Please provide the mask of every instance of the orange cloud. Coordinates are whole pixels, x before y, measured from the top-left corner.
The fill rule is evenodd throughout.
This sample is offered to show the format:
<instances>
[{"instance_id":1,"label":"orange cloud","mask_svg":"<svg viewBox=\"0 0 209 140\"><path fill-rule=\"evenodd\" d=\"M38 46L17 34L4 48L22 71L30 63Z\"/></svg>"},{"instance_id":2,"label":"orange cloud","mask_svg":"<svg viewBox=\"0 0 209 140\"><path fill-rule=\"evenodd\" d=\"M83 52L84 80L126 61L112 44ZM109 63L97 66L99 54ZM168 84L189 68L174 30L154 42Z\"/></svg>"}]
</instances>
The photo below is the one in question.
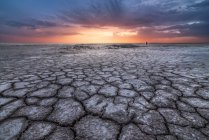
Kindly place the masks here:
<instances>
[{"instance_id":1,"label":"orange cloud","mask_svg":"<svg viewBox=\"0 0 209 140\"><path fill-rule=\"evenodd\" d=\"M38 29L34 30L34 33L36 33L36 36L0 36L2 38L5 40L10 40L10 42L32 43L142 43L146 42L153 43L186 43L190 42L192 43L203 42L207 40L205 38L189 37L158 37L154 34L147 35L143 35L143 32L131 29L115 27L92 28L77 26L72 27L74 28L55 28L50 32L50 29ZM33 32L29 32L30 35ZM44 34L42 33L48 33L50 34Z\"/></svg>"}]
</instances>

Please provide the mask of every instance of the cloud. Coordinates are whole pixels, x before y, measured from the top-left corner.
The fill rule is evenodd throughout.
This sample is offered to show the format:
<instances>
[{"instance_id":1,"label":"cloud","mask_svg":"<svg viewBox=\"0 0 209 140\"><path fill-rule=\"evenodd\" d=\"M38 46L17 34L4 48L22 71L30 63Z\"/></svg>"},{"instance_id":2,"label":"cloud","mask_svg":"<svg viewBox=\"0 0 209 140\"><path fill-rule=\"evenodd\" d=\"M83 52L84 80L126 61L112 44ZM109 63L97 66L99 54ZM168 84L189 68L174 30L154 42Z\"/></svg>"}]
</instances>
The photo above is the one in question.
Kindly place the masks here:
<instances>
[{"instance_id":1,"label":"cloud","mask_svg":"<svg viewBox=\"0 0 209 140\"><path fill-rule=\"evenodd\" d=\"M126 0L115 0L95 1L91 0L88 5L81 5L80 7L76 7L72 9L67 9L69 10L64 9L61 14L64 21L87 26L93 25L98 26L117 26L121 27L122 26L129 27L152 26L165 25L182 23L196 20L205 21L209 19L207 19L208 15L205 11L209 12L208 6L204 6L208 2L204 1L197 3L194 0L193 2L189 1L183 2L179 0L172 1L162 0L158 1L154 0L141 1L131 0L130 1ZM198 8L203 4L202 8Z\"/></svg>"},{"instance_id":2,"label":"cloud","mask_svg":"<svg viewBox=\"0 0 209 140\"><path fill-rule=\"evenodd\" d=\"M24 0L24 4L17 2L13 2L6 0L2 0L0 3L0 34L14 32L25 35L28 30L32 35L37 33L30 30L40 30L44 31L40 35L46 36L52 34L67 34L67 32L59 29L68 29L69 34L80 33L74 30L78 27L89 28L99 28L104 29L108 27L114 27L126 29L140 34L140 36L165 37L180 37L184 36L205 37L209 37L209 0L174 0L170 1L166 0L93 0L60 0L58 3L50 0L38 0L31 2ZM26 31L22 31L23 27ZM12 29L8 28L12 26Z\"/></svg>"},{"instance_id":3,"label":"cloud","mask_svg":"<svg viewBox=\"0 0 209 140\"><path fill-rule=\"evenodd\" d=\"M89 25L93 25L97 26L97 25L101 26L110 25L117 25L120 21L123 22L124 14L126 12L122 11L125 10L123 6L123 4L121 0L108 0L104 1L95 1L91 3L89 2L87 5L73 8L74 9L66 9L62 11L61 16L64 21L87 26Z\"/></svg>"},{"instance_id":4,"label":"cloud","mask_svg":"<svg viewBox=\"0 0 209 140\"><path fill-rule=\"evenodd\" d=\"M66 25L54 22L44 20L30 19L32 20L24 21L10 21L6 22L6 24L5 25L18 28L22 28L35 29L45 28L60 27L70 27L70 25Z\"/></svg>"},{"instance_id":5,"label":"cloud","mask_svg":"<svg viewBox=\"0 0 209 140\"><path fill-rule=\"evenodd\" d=\"M209 23L196 22L192 22L187 24L177 25L171 26L163 29L160 31L166 31L175 30L180 32L178 36L196 36L205 37L209 37Z\"/></svg>"}]
</instances>

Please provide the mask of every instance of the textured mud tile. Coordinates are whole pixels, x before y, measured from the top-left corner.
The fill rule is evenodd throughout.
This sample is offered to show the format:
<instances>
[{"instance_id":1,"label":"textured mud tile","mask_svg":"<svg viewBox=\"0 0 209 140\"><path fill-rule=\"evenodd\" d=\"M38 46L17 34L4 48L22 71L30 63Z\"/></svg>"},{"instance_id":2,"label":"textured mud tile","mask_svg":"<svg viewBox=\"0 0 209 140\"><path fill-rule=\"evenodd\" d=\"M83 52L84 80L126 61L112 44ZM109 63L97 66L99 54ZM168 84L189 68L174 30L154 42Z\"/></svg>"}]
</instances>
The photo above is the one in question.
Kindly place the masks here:
<instances>
[{"instance_id":1,"label":"textured mud tile","mask_svg":"<svg viewBox=\"0 0 209 140\"><path fill-rule=\"evenodd\" d=\"M191 123L189 124L195 127L204 127L204 125L208 122L196 113L183 112L180 114L183 114L181 115Z\"/></svg>"},{"instance_id":2,"label":"textured mud tile","mask_svg":"<svg viewBox=\"0 0 209 140\"><path fill-rule=\"evenodd\" d=\"M160 76L152 75L154 76L150 76L150 79L153 80L160 81L164 80L164 78Z\"/></svg>"},{"instance_id":3,"label":"textured mud tile","mask_svg":"<svg viewBox=\"0 0 209 140\"><path fill-rule=\"evenodd\" d=\"M178 110L170 109L159 109L159 111L165 118L167 122L176 124L181 125L189 125L189 122L187 120L180 116L179 112L176 111Z\"/></svg>"},{"instance_id":4,"label":"textured mud tile","mask_svg":"<svg viewBox=\"0 0 209 140\"><path fill-rule=\"evenodd\" d=\"M209 137L209 123L206 127L201 129L202 134L203 133Z\"/></svg>"},{"instance_id":5,"label":"textured mud tile","mask_svg":"<svg viewBox=\"0 0 209 140\"><path fill-rule=\"evenodd\" d=\"M27 106L23 107L19 109L17 109L19 110L15 112L14 116L22 116L27 117L31 120L41 120L45 118L50 112L53 109L50 107L34 106Z\"/></svg>"},{"instance_id":6,"label":"textured mud tile","mask_svg":"<svg viewBox=\"0 0 209 140\"><path fill-rule=\"evenodd\" d=\"M140 92L140 94L146 98L148 100L150 100L154 95L154 93L152 92Z\"/></svg>"},{"instance_id":7,"label":"textured mud tile","mask_svg":"<svg viewBox=\"0 0 209 140\"><path fill-rule=\"evenodd\" d=\"M46 140L74 140L74 134L72 130L70 128L66 127L57 127L57 128L51 135L46 138Z\"/></svg>"},{"instance_id":8,"label":"textured mud tile","mask_svg":"<svg viewBox=\"0 0 209 140\"><path fill-rule=\"evenodd\" d=\"M74 80L70 78L62 78L64 79L59 79L58 78L57 83L63 85L68 85L69 84Z\"/></svg>"},{"instance_id":9,"label":"textured mud tile","mask_svg":"<svg viewBox=\"0 0 209 140\"><path fill-rule=\"evenodd\" d=\"M173 100L177 100L177 96L176 95L169 92L169 91L162 90L158 90L154 93L158 96L161 96L167 98L165 99Z\"/></svg>"},{"instance_id":10,"label":"textured mud tile","mask_svg":"<svg viewBox=\"0 0 209 140\"><path fill-rule=\"evenodd\" d=\"M171 85L171 82L167 80L163 79L165 80L161 80L160 83L164 85Z\"/></svg>"},{"instance_id":11,"label":"textured mud tile","mask_svg":"<svg viewBox=\"0 0 209 140\"><path fill-rule=\"evenodd\" d=\"M155 85L159 84L159 82L155 80L151 80L149 77L145 77L141 78L141 77L139 78L144 80L143 81L150 85ZM145 72L145 74L146 74L146 73Z\"/></svg>"},{"instance_id":12,"label":"textured mud tile","mask_svg":"<svg viewBox=\"0 0 209 140\"><path fill-rule=\"evenodd\" d=\"M160 107L166 107L175 108L175 103L171 100L170 100L167 98L163 96L156 96L152 98L151 103L152 103L157 106Z\"/></svg>"},{"instance_id":13,"label":"textured mud tile","mask_svg":"<svg viewBox=\"0 0 209 140\"><path fill-rule=\"evenodd\" d=\"M8 90L2 93L4 96L17 97L23 97L30 91L27 89L21 89L17 90Z\"/></svg>"},{"instance_id":14,"label":"textured mud tile","mask_svg":"<svg viewBox=\"0 0 209 140\"><path fill-rule=\"evenodd\" d=\"M157 136L157 140L176 140L178 139L174 136L170 135L164 135L162 136Z\"/></svg>"},{"instance_id":15,"label":"textured mud tile","mask_svg":"<svg viewBox=\"0 0 209 140\"><path fill-rule=\"evenodd\" d=\"M80 81L78 80L74 82L73 83L72 85L76 87L79 87L85 85L89 85L89 82L85 81Z\"/></svg>"},{"instance_id":16,"label":"textured mud tile","mask_svg":"<svg viewBox=\"0 0 209 140\"><path fill-rule=\"evenodd\" d=\"M17 100L12 102L8 104L7 104L4 106L0 108L0 121L4 119L9 117L15 110L24 105L22 100Z\"/></svg>"},{"instance_id":17,"label":"textured mud tile","mask_svg":"<svg viewBox=\"0 0 209 140\"><path fill-rule=\"evenodd\" d=\"M42 81L38 83L37 83L35 87L38 89L44 88L48 86L50 83L51 82L46 81Z\"/></svg>"},{"instance_id":18,"label":"textured mud tile","mask_svg":"<svg viewBox=\"0 0 209 140\"><path fill-rule=\"evenodd\" d=\"M31 84L28 86L26 87L34 87L39 83L43 81L41 80L33 80L35 81L30 81Z\"/></svg>"},{"instance_id":19,"label":"textured mud tile","mask_svg":"<svg viewBox=\"0 0 209 140\"><path fill-rule=\"evenodd\" d=\"M87 92L89 95L93 95L96 94L99 88L99 86L93 85L89 85L87 86L83 86L79 87L79 91L80 90Z\"/></svg>"},{"instance_id":20,"label":"textured mud tile","mask_svg":"<svg viewBox=\"0 0 209 140\"><path fill-rule=\"evenodd\" d=\"M14 84L14 88L16 89L27 88L29 84L30 86L30 83L28 82L18 82Z\"/></svg>"},{"instance_id":21,"label":"textured mud tile","mask_svg":"<svg viewBox=\"0 0 209 140\"><path fill-rule=\"evenodd\" d=\"M161 84L157 84L156 86L155 84L155 89L160 90L165 90L171 87L168 85Z\"/></svg>"},{"instance_id":22,"label":"textured mud tile","mask_svg":"<svg viewBox=\"0 0 209 140\"><path fill-rule=\"evenodd\" d=\"M134 102L129 104L131 105L130 106L136 107L136 108L140 109L144 108L151 109L156 109L154 108L156 107L151 104L146 100L142 97L136 97L135 99L134 97Z\"/></svg>"},{"instance_id":23,"label":"textured mud tile","mask_svg":"<svg viewBox=\"0 0 209 140\"><path fill-rule=\"evenodd\" d=\"M177 101L177 106L178 110L183 111L191 112L195 112L195 109L191 106L183 102L179 101Z\"/></svg>"},{"instance_id":24,"label":"textured mud tile","mask_svg":"<svg viewBox=\"0 0 209 140\"><path fill-rule=\"evenodd\" d=\"M104 112L103 116L114 120L118 122L119 123L125 123L129 121L130 121L131 117L126 109L127 109L127 105L125 104L115 104L111 102L109 102L109 104L108 102Z\"/></svg>"},{"instance_id":25,"label":"textured mud tile","mask_svg":"<svg viewBox=\"0 0 209 140\"><path fill-rule=\"evenodd\" d=\"M124 80L136 79L137 77L134 75L123 75L122 78Z\"/></svg>"},{"instance_id":26,"label":"textured mud tile","mask_svg":"<svg viewBox=\"0 0 209 140\"><path fill-rule=\"evenodd\" d=\"M196 89L185 85L183 84L173 84L173 86L177 88L181 91L182 91L183 95L183 96L188 97L193 96L198 96L196 95L195 95L195 91Z\"/></svg>"},{"instance_id":27,"label":"textured mud tile","mask_svg":"<svg viewBox=\"0 0 209 140\"><path fill-rule=\"evenodd\" d=\"M97 80L97 79L93 80L90 82L93 84L100 85L104 85L105 83L105 81L100 79Z\"/></svg>"},{"instance_id":28,"label":"textured mud tile","mask_svg":"<svg viewBox=\"0 0 209 140\"><path fill-rule=\"evenodd\" d=\"M12 86L11 85L10 83L1 83L0 86L0 94L3 90L4 91L8 89Z\"/></svg>"},{"instance_id":29,"label":"textured mud tile","mask_svg":"<svg viewBox=\"0 0 209 140\"><path fill-rule=\"evenodd\" d=\"M31 105L36 104L41 100L35 97L27 97L29 98L25 98L27 99L25 100L28 105Z\"/></svg>"},{"instance_id":30,"label":"textured mud tile","mask_svg":"<svg viewBox=\"0 0 209 140\"><path fill-rule=\"evenodd\" d=\"M133 99L124 97L116 96L114 102L116 104L127 104L127 105L132 102L133 102Z\"/></svg>"},{"instance_id":31,"label":"textured mud tile","mask_svg":"<svg viewBox=\"0 0 209 140\"><path fill-rule=\"evenodd\" d=\"M73 72L71 72L66 75L66 76L73 79L77 78L76 74L75 76Z\"/></svg>"},{"instance_id":32,"label":"textured mud tile","mask_svg":"<svg viewBox=\"0 0 209 140\"><path fill-rule=\"evenodd\" d=\"M133 79L131 80L126 80L126 83L128 83L132 85L137 91L140 91L142 87L142 86L146 86L147 85L144 81L137 79Z\"/></svg>"},{"instance_id":33,"label":"textured mud tile","mask_svg":"<svg viewBox=\"0 0 209 140\"><path fill-rule=\"evenodd\" d=\"M0 97L0 106L1 106L15 99L16 98L10 98Z\"/></svg>"},{"instance_id":34,"label":"textured mud tile","mask_svg":"<svg viewBox=\"0 0 209 140\"><path fill-rule=\"evenodd\" d=\"M23 75L25 76L21 77L23 80L24 81L34 81L39 80L39 77L35 75Z\"/></svg>"},{"instance_id":35,"label":"textured mud tile","mask_svg":"<svg viewBox=\"0 0 209 140\"><path fill-rule=\"evenodd\" d=\"M93 112L93 113L102 114L104 107L107 106L108 102L109 103L113 101L110 99L108 99L100 95L95 95L90 98L84 101L84 105L87 110Z\"/></svg>"},{"instance_id":36,"label":"textured mud tile","mask_svg":"<svg viewBox=\"0 0 209 140\"><path fill-rule=\"evenodd\" d=\"M67 68L62 71L66 72L70 72L69 73L73 71L73 69L67 67Z\"/></svg>"},{"instance_id":37,"label":"textured mud tile","mask_svg":"<svg viewBox=\"0 0 209 140\"><path fill-rule=\"evenodd\" d=\"M53 111L48 118L49 120L59 123L63 125L68 125L73 123L73 121L74 121L80 117L85 114L85 112L81 104L73 99L61 99L55 104L54 109Z\"/></svg>"},{"instance_id":38,"label":"textured mud tile","mask_svg":"<svg viewBox=\"0 0 209 140\"><path fill-rule=\"evenodd\" d=\"M179 138L177 139L190 140L207 140L208 138L200 132L197 130L190 127L183 127L175 125L170 124L169 127L170 131L172 134L177 136Z\"/></svg>"},{"instance_id":39,"label":"textured mud tile","mask_svg":"<svg viewBox=\"0 0 209 140\"><path fill-rule=\"evenodd\" d=\"M166 91L166 92L176 96L181 96L182 94L180 90L174 88L172 83L172 87L168 86L162 90Z\"/></svg>"},{"instance_id":40,"label":"textured mud tile","mask_svg":"<svg viewBox=\"0 0 209 140\"><path fill-rule=\"evenodd\" d=\"M146 111L149 109L145 108L145 106L144 105L140 103L136 103L132 102L131 104L130 102L130 107L135 108L133 109Z\"/></svg>"},{"instance_id":41,"label":"textured mud tile","mask_svg":"<svg viewBox=\"0 0 209 140\"><path fill-rule=\"evenodd\" d=\"M194 107L201 108L205 108L209 109L209 101L208 100L204 100L199 98L182 98L182 100L186 102L192 106Z\"/></svg>"},{"instance_id":42,"label":"textured mud tile","mask_svg":"<svg viewBox=\"0 0 209 140\"><path fill-rule=\"evenodd\" d=\"M167 129L166 128L165 123L161 115L156 111L150 110L152 111L148 111L148 112L143 114L142 117L139 117L134 120L139 123L141 124L137 125L141 128L141 130L149 134L153 134L155 135L159 134L163 134L167 133Z\"/></svg>"},{"instance_id":43,"label":"textured mud tile","mask_svg":"<svg viewBox=\"0 0 209 140\"><path fill-rule=\"evenodd\" d=\"M119 140L154 140L155 138L153 136L144 134L136 125L132 124L129 124L123 127L120 135Z\"/></svg>"},{"instance_id":44,"label":"textured mud tile","mask_svg":"<svg viewBox=\"0 0 209 140\"><path fill-rule=\"evenodd\" d=\"M209 109L197 109L198 112L205 118L209 120Z\"/></svg>"},{"instance_id":45,"label":"textured mud tile","mask_svg":"<svg viewBox=\"0 0 209 140\"><path fill-rule=\"evenodd\" d=\"M46 99L39 100L41 101L37 103L39 104L37 105L44 106L51 106L55 104L58 99L54 97Z\"/></svg>"},{"instance_id":46,"label":"textured mud tile","mask_svg":"<svg viewBox=\"0 0 209 140\"><path fill-rule=\"evenodd\" d=\"M44 78L45 81L55 81L56 79L56 77L55 76L52 76Z\"/></svg>"},{"instance_id":47,"label":"textured mud tile","mask_svg":"<svg viewBox=\"0 0 209 140\"><path fill-rule=\"evenodd\" d=\"M104 68L100 71L107 72L113 72L114 70L114 68L108 67L106 68Z\"/></svg>"},{"instance_id":48,"label":"textured mud tile","mask_svg":"<svg viewBox=\"0 0 209 140\"><path fill-rule=\"evenodd\" d=\"M123 82L119 84L118 87L122 89L131 89L132 88L131 84L125 83Z\"/></svg>"},{"instance_id":49,"label":"textured mud tile","mask_svg":"<svg viewBox=\"0 0 209 140\"><path fill-rule=\"evenodd\" d=\"M18 135L20 135L22 131L26 128L27 124L27 121L23 118L17 118L15 119L11 119L7 120L0 124L0 139L3 140L10 140L17 139Z\"/></svg>"},{"instance_id":50,"label":"textured mud tile","mask_svg":"<svg viewBox=\"0 0 209 140\"><path fill-rule=\"evenodd\" d=\"M59 90L58 97L63 98L73 97L73 95L74 91L75 91L73 87L68 86L64 86L64 88L63 86L61 90Z\"/></svg>"},{"instance_id":51,"label":"textured mud tile","mask_svg":"<svg viewBox=\"0 0 209 140\"><path fill-rule=\"evenodd\" d=\"M86 78L86 75L78 75L77 77L78 79L82 79Z\"/></svg>"},{"instance_id":52,"label":"textured mud tile","mask_svg":"<svg viewBox=\"0 0 209 140\"><path fill-rule=\"evenodd\" d=\"M205 89L201 89L196 92L197 94L205 99L209 99L209 88L203 88Z\"/></svg>"},{"instance_id":53,"label":"textured mud tile","mask_svg":"<svg viewBox=\"0 0 209 140\"><path fill-rule=\"evenodd\" d=\"M122 81L119 77L115 77L114 76L106 78L106 81L110 83L112 82L117 83L121 82Z\"/></svg>"},{"instance_id":54,"label":"textured mud tile","mask_svg":"<svg viewBox=\"0 0 209 140\"><path fill-rule=\"evenodd\" d=\"M60 86L54 85L49 85L51 86L42 89L36 90L38 91L32 92L33 93L29 94L29 97L34 97L32 96L37 97L51 97L55 95L57 90L59 87Z\"/></svg>"},{"instance_id":55,"label":"textured mud tile","mask_svg":"<svg viewBox=\"0 0 209 140\"><path fill-rule=\"evenodd\" d=\"M119 126L110 121L103 120L97 117L90 116L86 116L88 117L83 118L78 122L75 125L75 129L77 136L76 134L76 139L85 140L90 140L88 139L95 140L101 139L108 140L112 140L116 139L117 135L119 132Z\"/></svg>"},{"instance_id":56,"label":"textured mud tile","mask_svg":"<svg viewBox=\"0 0 209 140\"><path fill-rule=\"evenodd\" d=\"M106 96L116 96L117 94L117 88L113 86L109 85L106 85L104 86L100 89L98 93Z\"/></svg>"},{"instance_id":57,"label":"textured mud tile","mask_svg":"<svg viewBox=\"0 0 209 140\"><path fill-rule=\"evenodd\" d=\"M107 79L107 78L112 76L113 75L109 72L105 72L105 73L100 75L101 77Z\"/></svg>"},{"instance_id":58,"label":"textured mud tile","mask_svg":"<svg viewBox=\"0 0 209 140\"><path fill-rule=\"evenodd\" d=\"M53 124L44 122L33 122L29 127L22 135L20 139L21 140L37 140L42 139L54 130L52 129L54 129L57 127Z\"/></svg>"},{"instance_id":59,"label":"textured mud tile","mask_svg":"<svg viewBox=\"0 0 209 140\"><path fill-rule=\"evenodd\" d=\"M58 70L55 72L53 72L55 73L50 76L61 76L65 74L65 73Z\"/></svg>"},{"instance_id":60,"label":"textured mud tile","mask_svg":"<svg viewBox=\"0 0 209 140\"><path fill-rule=\"evenodd\" d=\"M155 90L152 86L144 85L146 86L141 86L140 89L137 90L140 92L154 92Z\"/></svg>"},{"instance_id":61,"label":"textured mud tile","mask_svg":"<svg viewBox=\"0 0 209 140\"><path fill-rule=\"evenodd\" d=\"M191 79L183 77L183 76L175 76L177 77L173 77L171 80L176 84L180 84L178 85L184 84L188 82L191 82ZM175 72L178 73L180 72ZM181 75L181 73L179 74Z\"/></svg>"},{"instance_id":62,"label":"textured mud tile","mask_svg":"<svg viewBox=\"0 0 209 140\"><path fill-rule=\"evenodd\" d=\"M126 97L130 97L131 98L137 96L137 93L134 91L132 90L123 89L119 90L119 95Z\"/></svg>"},{"instance_id":63,"label":"textured mud tile","mask_svg":"<svg viewBox=\"0 0 209 140\"><path fill-rule=\"evenodd\" d=\"M80 90L76 90L74 94L75 98L80 101L82 101L88 98L89 96L87 93Z\"/></svg>"}]
</instances>

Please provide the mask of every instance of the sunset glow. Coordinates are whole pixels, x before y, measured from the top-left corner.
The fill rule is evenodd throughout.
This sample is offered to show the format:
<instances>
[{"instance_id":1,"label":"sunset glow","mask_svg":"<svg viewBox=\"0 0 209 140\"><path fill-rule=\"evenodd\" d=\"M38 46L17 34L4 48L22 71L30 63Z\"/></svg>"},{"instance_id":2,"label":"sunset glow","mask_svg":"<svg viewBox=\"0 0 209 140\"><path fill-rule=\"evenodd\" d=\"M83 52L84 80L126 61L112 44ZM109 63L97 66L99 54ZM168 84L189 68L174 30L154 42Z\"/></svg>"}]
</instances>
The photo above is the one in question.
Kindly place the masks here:
<instances>
[{"instance_id":1,"label":"sunset glow","mask_svg":"<svg viewBox=\"0 0 209 140\"><path fill-rule=\"evenodd\" d=\"M13 0L2 0L0 3L0 42L5 42L42 43L143 43L147 41L154 43L197 43L208 42L209 38L209 17L207 13L209 12L209 2L205 0L184 1L178 0L170 2L162 0L158 1L154 0L141 1L133 0L103 0L99 1L95 0L75 0L77 1L69 0L52 1L48 0L24 0L20 2Z\"/></svg>"}]
</instances>

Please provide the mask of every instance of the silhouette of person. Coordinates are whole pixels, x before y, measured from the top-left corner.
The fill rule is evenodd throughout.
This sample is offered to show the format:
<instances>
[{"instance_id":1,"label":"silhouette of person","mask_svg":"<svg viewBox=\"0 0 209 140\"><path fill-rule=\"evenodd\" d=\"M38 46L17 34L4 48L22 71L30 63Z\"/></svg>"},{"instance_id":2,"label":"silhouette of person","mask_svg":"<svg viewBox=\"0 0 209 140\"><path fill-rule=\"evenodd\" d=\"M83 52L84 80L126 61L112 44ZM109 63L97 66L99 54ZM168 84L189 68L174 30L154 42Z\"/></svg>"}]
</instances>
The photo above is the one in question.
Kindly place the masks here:
<instances>
[{"instance_id":1,"label":"silhouette of person","mask_svg":"<svg viewBox=\"0 0 209 140\"><path fill-rule=\"evenodd\" d=\"M148 45L148 42L146 42L146 45Z\"/></svg>"}]
</instances>

